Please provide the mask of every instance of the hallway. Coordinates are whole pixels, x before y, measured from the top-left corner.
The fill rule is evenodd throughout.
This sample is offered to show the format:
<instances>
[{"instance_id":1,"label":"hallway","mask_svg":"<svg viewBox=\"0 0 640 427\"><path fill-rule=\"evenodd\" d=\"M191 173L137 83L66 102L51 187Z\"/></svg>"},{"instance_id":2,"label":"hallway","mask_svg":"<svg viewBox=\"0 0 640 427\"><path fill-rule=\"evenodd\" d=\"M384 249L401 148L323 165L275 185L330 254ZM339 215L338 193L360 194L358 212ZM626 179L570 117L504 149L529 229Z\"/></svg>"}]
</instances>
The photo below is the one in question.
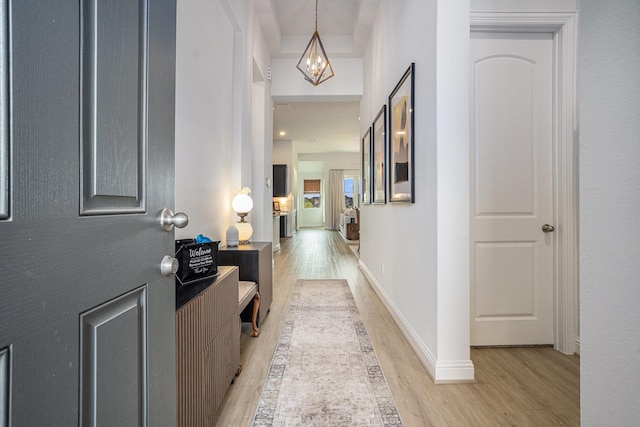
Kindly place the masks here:
<instances>
[{"instance_id":1,"label":"hallway","mask_svg":"<svg viewBox=\"0 0 640 427\"><path fill-rule=\"evenodd\" d=\"M471 357L475 366L476 383L448 385L435 385L386 309L359 269L357 257L337 232L315 229L300 230L293 238L281 239L281 250L274 253L273 300L270 313L263 322L259 339L249 337L250 325L244 323L241 341L241 360L244 370L230 388L217 414L216 426L250 426L281 328L294 284L299 279L347 279L353 294L405 426L534 426L557 425L578 426L580 422L579 397L579 358L562 354L550 348L484 349L472 349Z\"/></svg>"}]
</instances>

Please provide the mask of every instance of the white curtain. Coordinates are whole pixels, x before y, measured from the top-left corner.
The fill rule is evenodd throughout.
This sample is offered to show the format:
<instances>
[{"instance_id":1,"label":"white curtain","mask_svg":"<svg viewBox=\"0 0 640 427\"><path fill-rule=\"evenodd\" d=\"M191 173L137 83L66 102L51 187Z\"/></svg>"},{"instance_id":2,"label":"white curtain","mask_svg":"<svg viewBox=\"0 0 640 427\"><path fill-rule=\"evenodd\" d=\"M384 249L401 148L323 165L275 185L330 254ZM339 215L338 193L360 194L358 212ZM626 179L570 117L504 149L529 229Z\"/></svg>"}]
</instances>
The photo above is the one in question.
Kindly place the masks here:
<instances>
[{"instance_id":1,"label":"white curtain","mask_svg":"<svg viewBox=\"0 0 640 427\"><path fill-rule=\"evenodd\" d=\"M330 189L329 200L329 217L330 219L328 228L334 230L338 230L340 225L340 214L344 211L345 207L344 182L344 170L330 170L329 189Z\"/></svg>"}]
</instances>

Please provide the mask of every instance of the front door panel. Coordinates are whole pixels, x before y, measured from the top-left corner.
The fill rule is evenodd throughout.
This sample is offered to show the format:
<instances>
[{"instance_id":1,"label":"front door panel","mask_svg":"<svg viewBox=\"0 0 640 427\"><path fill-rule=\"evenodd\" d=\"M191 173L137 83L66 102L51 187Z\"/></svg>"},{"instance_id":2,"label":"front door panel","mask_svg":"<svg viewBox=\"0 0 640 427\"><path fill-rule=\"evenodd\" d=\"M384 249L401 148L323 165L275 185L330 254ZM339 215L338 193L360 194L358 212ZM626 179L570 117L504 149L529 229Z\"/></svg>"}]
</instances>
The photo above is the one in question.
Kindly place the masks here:
<instances>
[{"instance_id":1,"label":"front door panel","mask_svg":"<svg viewBox=\"0 0 640 427\"><path fill-rule=\"evenodd\" d=\"M142 287L125 295L80 315L80 358L80 406L82 425L103 425L134 426L146 425L147 392L147 338L146 287Z\"/></svg>"},{"instance_id":2,"label":"front door panel","mask_svg":"<svg viewBox=\"0 0 640 427\"><path fill-rule=\"evenodd\" d=\"M148 29L147 0L108 2L88 0L83 2L82 17L82 112L83 116L82 125L82 213L86 215L104 213L144 212L145 195L146 114L147 59L148 55Z\"/></svg>"},{"instance_id":3,"label":"front door panel","mask_svg":"<svg viewBox=\"0 0 640 427\"><path fill-rule=\"evenodd\" d=\"M162 231L159 215L163 208L173 206L174 134L175 0L50 1L23 0L10 4L10 55L0 55L8 89L8 107L0 121L9 123L8 144L0 143L0 160L8 159L0 171L6 190L0 199L0 349L11 349L8 371L0 380L9 379L10 426L133 425L167 426L175 424L175 324L174 279L160 275L161 257L173 253L173 232Z\"/></svg>"}]
</instances>

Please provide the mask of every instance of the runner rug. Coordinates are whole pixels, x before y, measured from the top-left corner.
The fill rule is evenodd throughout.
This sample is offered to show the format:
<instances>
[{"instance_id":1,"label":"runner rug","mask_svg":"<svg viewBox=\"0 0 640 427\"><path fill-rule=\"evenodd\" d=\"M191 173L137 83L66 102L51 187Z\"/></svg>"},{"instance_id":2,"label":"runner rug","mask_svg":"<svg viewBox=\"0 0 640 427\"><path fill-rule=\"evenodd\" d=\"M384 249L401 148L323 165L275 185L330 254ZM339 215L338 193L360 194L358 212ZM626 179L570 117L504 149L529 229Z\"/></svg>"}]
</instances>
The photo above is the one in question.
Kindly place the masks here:
<instances>
[{"instance_id":1,"label":"runner rug","mask_svg":"<svg viewBox=\"0 0 640 427\"><path fill-rule=\"evenodd\" d=\"M403 425L349 287L346 280L298 280L295 285L283 328L254 417L253 426L399 426Z\"/></svg>"}]
</instances>

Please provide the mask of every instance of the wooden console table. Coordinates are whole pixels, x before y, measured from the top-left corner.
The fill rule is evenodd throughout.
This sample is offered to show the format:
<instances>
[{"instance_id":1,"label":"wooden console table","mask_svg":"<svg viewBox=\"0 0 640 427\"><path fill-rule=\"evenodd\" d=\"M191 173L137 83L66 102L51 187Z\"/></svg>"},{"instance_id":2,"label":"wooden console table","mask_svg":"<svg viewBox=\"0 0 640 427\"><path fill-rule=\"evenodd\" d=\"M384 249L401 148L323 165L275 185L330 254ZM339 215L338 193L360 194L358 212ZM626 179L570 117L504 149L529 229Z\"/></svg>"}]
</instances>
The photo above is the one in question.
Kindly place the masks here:
<instances>
[{"instance_id":1,"label":"wooden console table","mask_svg":"<svg viewBox=\"0 0 640 427\"><path fill-rule=\"evenodd\" d=\"M239 267L239 277L241 281L249 281L257 283L260 296L260 303L258 317L258 326L269 312L273 297L272 284L273 279L272 264L272 259L273 255L271 242L251 242L250 244L242 245L235 247L221 247L218 251L218 265L234 265ZM251 303L242 314L243 321L251 321L252 313L252 307Z\"/></svg>"}]
</instances>

